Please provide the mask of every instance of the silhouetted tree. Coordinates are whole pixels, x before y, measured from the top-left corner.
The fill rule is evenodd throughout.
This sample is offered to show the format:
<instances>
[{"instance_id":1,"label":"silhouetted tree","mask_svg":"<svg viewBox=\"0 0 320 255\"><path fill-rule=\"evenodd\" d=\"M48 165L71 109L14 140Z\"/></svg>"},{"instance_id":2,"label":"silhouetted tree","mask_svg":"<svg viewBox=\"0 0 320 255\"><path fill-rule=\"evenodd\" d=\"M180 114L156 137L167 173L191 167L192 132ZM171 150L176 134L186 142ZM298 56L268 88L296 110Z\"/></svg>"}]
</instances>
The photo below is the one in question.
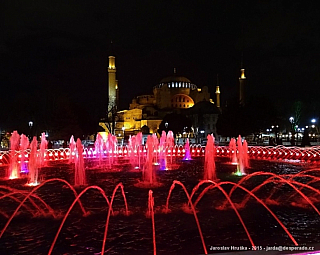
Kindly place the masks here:
<instances>
[{"instance_id":1,"label":"silhouetted tree","mask_svg":"<svg viewBox=\"0 0 320 255\"><path fill-rule=\"evenodd\" d=\"M191 120L189 119L184 115L183 114L171 113L172 114L167 114L163 119L159 126L158 132L161 136L161 134L163 130L167 132L170 131L171 131L176 135L181 134L184 132L190 132L190 131L192 124Z\"/></svg>"},{"instance_id":2,"label":"silhouetted tree","mask_svg":"<svg viewBox=\"0 0 320 255\"><path fill-rule=\"evenodd\" d=\"M272 101L267 98L263 97L251 97L248 101L244 106L239 105L237 101L234 101L229 104L228 107L223 109L221 115L218 120L217 125L218 134L225 136L236 137L239 135L245 136L248 135L258 133L276 123L279 122L279 117L276 109Z\"/></svg>"}]
</instances>

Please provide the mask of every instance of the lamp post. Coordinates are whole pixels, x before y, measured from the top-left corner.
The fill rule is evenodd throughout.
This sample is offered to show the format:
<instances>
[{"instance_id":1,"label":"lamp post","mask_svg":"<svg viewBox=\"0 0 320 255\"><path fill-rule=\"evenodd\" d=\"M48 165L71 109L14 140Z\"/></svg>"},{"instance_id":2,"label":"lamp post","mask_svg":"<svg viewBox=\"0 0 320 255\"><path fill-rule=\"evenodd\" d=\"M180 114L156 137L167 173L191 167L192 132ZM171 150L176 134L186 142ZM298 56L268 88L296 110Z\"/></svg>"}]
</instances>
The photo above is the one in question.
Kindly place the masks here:
<instances>
[{"instance_id":1,"label":"lamp post","mask_svg":"<svg viewBox=\"0 0 320 255\"><path fill-rule=\"evenodd\" d=\"M32 138L32 133L33 121L29 121L28 126L29 124L30 132L30 138Z\"/></svg>"},{"instance_id":2,"label":"lamp post","mask_svg":"<svg viewBox=\"0 0 320 255\"><path fill-rule=\"evenodd\" d=\"M294 147L295 143L295 130L296 126L295 125L295 121L294 117L291 117L290 116L289 121L291 124L291 129L292 133L291 140L290 139L291 145L293 145Z\"/></svg>"},{"instance_id":3,"label":"lamp post","mask_svg":"<svg viewBox=\"0 0 320 255\"><path fill-rule=\"evenodd\" d=\"M319 136L318 128L316 124L317 121L316 118L312 118L314 119L311 119L311 123L312 123L311 127L315 129L315 139L317 143L318 141L318 134Z\"/></svg>"}]
</instances>

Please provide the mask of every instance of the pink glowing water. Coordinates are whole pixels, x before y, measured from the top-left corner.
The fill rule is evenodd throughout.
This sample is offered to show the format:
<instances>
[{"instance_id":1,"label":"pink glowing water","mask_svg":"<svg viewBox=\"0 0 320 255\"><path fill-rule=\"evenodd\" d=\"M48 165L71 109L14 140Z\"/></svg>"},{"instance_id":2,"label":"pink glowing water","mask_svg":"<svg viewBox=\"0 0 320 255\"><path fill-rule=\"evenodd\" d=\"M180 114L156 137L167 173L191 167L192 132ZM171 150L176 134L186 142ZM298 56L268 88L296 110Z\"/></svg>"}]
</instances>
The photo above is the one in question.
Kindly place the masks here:
<instances>
[{"instance_id":1,"label":"pink glowing water","mask_svg":"<svg viewBox=\"0 0 320 255\"><path fill-rule=\"evenodd\" d=\"M247 145L246 148L246 152L245 149L243 146L242 139L240 135L239 136L237 141L238 149L238 155L237 159L238 161L237 170L235 174L238 175L246 175L245 168L246 165L248 165L247 152Z\"/></svg>"},{"instance_id":2,"label":"pink glowing water","mask_svg":"<svg viewBox=\"0 0 320 255\"><path fill-rule=\"evenodd\" d=\"M48 143L46 139L45 133L42 133L41 138L40 148L39 157L39 161L40 167L43 167L47 165L46 160L45 161L47 147Z\"/></svg>"},{"instance_id":3,"label":"pink glowing water","mask_svg":"<svg viewBox=\"0 0 320 255\"><path fill-rule=\"evenodd\" d=\"M229 145L230 157L231 163L234 164L238 164L237 155L236 140L233 138L231 138Z\"/></svg>"},{"instance_id":4,"label":"pink glowing water","mask_svg":"<svg viewBox=\"0 0 320 255\"><path fill-rule=\"evenodd\" d=\"M29 159L28 169L29 171L29 184L32 185L37 185L38 183L38 169L39 165L38 158L37 143L38 145L37 138L35 137L33 137L33 139L30 145L30 150L31 148Z\"/></svg>"},{"instance_id":5,"label":"pink glowing water","mask_svg":"<svg viewBox=\"0 0 320 255\"><path fill-rule=\"evenodd\" d=\"M184 148L185 152L185 156L184 156L183 160L190 160L192 159L191 156L190 150L189 139L187 138Z\"/></svg>"},{"instance_id":6,"label":"pink glowing water","mask_svg":"<svg viewBox=\"0 0 320 255\"><path fill-rule=\"evenodd\" d=\"M117 140L116 136L112 135L109 133L107 137L107 141L106 142L104 147L103 145L103 150L107 150L106 151L108 154L108 159L109 169L112 165L112 164L116 163L117 157L112 156L115 154L115 153L117 149Z\"/></svg>"},{"instance_id":7,"label":"pink glowing water","mask_svg":"<svg viewBox=\"0 0 320 255\"><path fill-rule=\"evenodd\" d=\"M156 238L155 229L154 212L154 202L153 191L151 190L149 190L148 204L148 208L147 217L151 217L152 221L152 225L153 241L153 247L154 255L156 255Z\"/></svg>"},{"instance_id":8,"label":"pink glowing water","mask_svg":"<svg viewBox=\"0 0 320 255\"><path fill-rule=\"evenodd\" d=\"M136 136L134 135L129 138L129 145L128 149L129 153L128 154L131 166L136 169L140 169L141 165L141 158L142 140L142 134L140 131Z\"/></svg>"},{"instance_id":9,"label":"pink glowing water","mask_svg":"<svg viewBox=\"0 0 320 255\"><path fill-rule=\"evenodd\" d=\"M143 150L142 145L142 134L140 131L136 136L136 146L137 154L138 164L138 168L141 169L141 165L142 161L143 153L140 152Z\"/></svg>"},{"instance_id":10,"label":"pink glowing water","mask_svg":"<svg viewBox=\"0 0 320 255\"><path fill-rule=\"evenodd\" d=\"M98 155L99 163L99 167L103 166L102 165L103 155L103 150L104 142L102 137L100 133L98 133L96 137L95 146L95 150L94 152L97 157Z\"/></svg>"},{"instance_id":11,"label":"pink glowing water","mask_svg":"<svg viewBox=\"0 0 320 255\"><path fill-rule=\"evenodd\" d=\"M234 211L245 232L252 246L255 246L254 239L251 238L250 228L248 229L239 209L243 207L247 202L249 197L254 199L267 210L286 233L292 241L295 246L299 244L281 221L268 206L269 201L260 199L256 194L263 186L273 184L276 191L279 189L279 183L288 185L293 191L311 206L320 216L320 212L316 207L312 201L313 195L304 195L299 187L310 190L319 195L320 191L312 186L296 181L295 178L299 176L304 178L307 177L315 181L319 181L320 177L310 175L310 171L316 171L317 175L319 170L308 170L297 174L279 175L267 172L256 172L245 176L237 183L227 181L218 183L207 179L199 182L192 190L191 196L188 192L186 187L180 181L174 180L170 188L168 193L164 213L170 213L169 206L169 201L176 198L176 196L171 196L176 186L180 186L183 190L187 198L188 206L196 222L205 255L208 253L207 248L200 224L204 224L205 220L200 222L199 221L196 208L204 196L211 196L213 191L220 192L225 196L225 204L218 209L222 210L226 210L230 208ZM34 189L30 192L16 190L7 187L4 196L0 196L0 200L5 197L10 197L20 204L9 219L7 223L1 232L0 237L3 235L11 221L22 207L36 217L36 212L40 212L43 216L47 212L38 205L46 203L41 198L34 195L35 191L46 183L59 180L63 182L72 189L75 194L75 198L68 210L65 214L51 246L48 254L52 253L58 237L67 219L76 203L79 203L82 210L83 215L87 216L89 212L85 211L81 204L81 198L88 190L98 190L105 199L108 210L108 214L105 226L105 233L102 242L102 247L101 254L105 254L106 243L110 217L113 214L112 209L112 204L114 200L117 189L121 188L125 206L125 215L129 215L128 205L125 196L123 184L119 183L113 191L110 202L104 190L97 186L91 186L86 188L78 195L74 189L64 180L55 179L46 181ZM153 191L149 189L148 202L148 207L146 216L152 220L152 235L153 253L156 254L156 227L154 219L154 202ZM268 179L263 181L250 190L241 185L255 177L265 176L271 175ZM238 195L244 192L245 194L238 204L232 200L232 196L235 190L241 190L241 193L237 193ZM207 185L198 196L193 203L192 199L202 185ZM208 137L209 145L208 150L212 149L214 143L214 138ZM149 148L154 145L151 135L146 144ZM22 195L24 200L20 201L13 197L14 193ZM48 204L46 209L50 214L54 215L53 211ZM32 207L24 203L29 199L34 199L30 200ZM284 202L281 196L277 200ZM152 163L151 152L149 158ZM8 218L4 211L3 215ZM291 205L296 206L292 202ZM261 181L261 178L256 179ZM171 204L176 203L171 201ZM230 185L232 188L230 192Z\"/></svg>"},{"instance_id":12,"label":"pink glowing water","mask_svg":"<svg viewBox=\"0 0 320 255\"><path fill-rule=\"evenodd\" d=\"M248 168L250 167L249 160L248 149L248 145L246 140L243 141L243 147L242 145L243 151L243 162L244 168Z\"/></svg>"},{"instance_id":13,"label":"pink glowing water","mask_svg":"<svg viewBox=\"0 0 320 255\"><path fill-rule=\"evenodd\" d=\"M295 194L301 196L301 202L290 201L292 206L301 206L306 204L312 207L315 212L320 216L320 212L317 208L314 201L317 201L313 194L320 195L320 191L312 186L296 181L296 175L281 176L270 173L257 172L243 177L238 183L228 182L223 182L217 183L217 179L215 165L215 157L218 150L221 156L223 149L214 145L214 136L208 136L208 141L205 152L204 179L192 191L191 197L181 182L175 180L169 191L165 212L169 214L169 201L175 185L176 184L180 185L187 196L189 211L193 213L199 230L199 234L203 247L205 253L207 253L206 246L197 216L196 206L202 201L202 197L211 195L213 190L216 190L224 195L225 199L225 203L217 209L222 210L233 209L245 231L251 244L255 246L249 232L238 210L246 205L249 199L254 199L266 208L287 234L296 246L298 245L294 238L273 212L268 208L269 203L279 204L285 202L281 196L274 200L271 196L279 190L280 186L286 184L296 192L288 198L295 198ZM166 136L160 137L160 145L154 136L149 136L146 143L146 154L141 146L139 138L137 144L134 140L134 145L129 140L129 149L137 146L138 150L132 155L143 164L142 174L143 182L147 183L151 185L157 183L154 164L159 151L159 160L162 150L163 154L162 156L165 160L169 149L168 155L177 156L178 153L173 154L174 146L166 145L167 141ZM24 191L8 190L0 199L9 197L20 205L8 221L9 222L14 218L18 211L22 207L36 217L39 213L44 216L49 212L55 217L52 209L48 206L46 210L39 205L46 206L44 201L33 194L29 195ZM103 241L102 254L104 253L110 216L113 214L112 209L112 202L116 191L114 191L110 202L102 189L96 186L91 186L82 191L76 198L65 215L54 241L50 249L49 254L51 253L60 232L68 216L76 203L80 201L80 197L90 189L97 189L105 196L109 209L105 230L105 235ZM75 162L75 185L80 186L86 184L83 157L83 147L79 138L77 142ZM242 144L241 137L238 140L238 153L231 154L237 156L236 162L243 171L249 167L248 146L245 139ZM29 155L29 178L35 180L38 173L38 165L33 163L37 157L37 142L34 138L30 146L31 151ZM111 161L112 163L116 154L120 159L120 151L117 147L113 136L105 142L101 140L101 159L103 159L106 151L111 151ZM154 217L154 201L153 192L149 191L147 216L152 218L153 250L156 255L156 235ZM240 185L254 176L262 176L265 175L271 175L271 177L249 190ZM268 198L263 200L257 197L256 194L263 186L275 184ZM247 194L239 203L232 202L232 194L237 188ZM261 148L261 152L284 153L286 149L280 148L274 148L270 149ZM194 203L191 198L196 195L199 187L204 184L208 185L196 198ZM301 177L306 177L311 178L311 182L318 182L320 178L308 175L304 173L299 173ZM307 154L307 151L295 149L292 153L297 154ZM314 192L309 195L302 193L302 189ZM9 218L9 214L0 211L3 216ZM128 212L126 201L124 196L126 207L126 216ZM30 204L23 204L29 198ZM7 224L2 231L0 237L5 231ZM121 187L123 192L123 187L121 183L116 187ZM31 170L34 164L36 170ZM13 195L19 194L19 199ZM134 155L140 153L139 158ZM224 185L229 187L224 190ZM202 150L200 146L199 156ZM83 214L87 215L83 208ZM236 153L237 148L233 147ZM169 140L167 144L172 144ZM120 150L124 151L123 146ZM232 188L230 192L230 184ZM187 150L185 146L186 155ZM229 194L225 191L228 190ZM189 147L190 155L191 151Z\"/></svg>"},{"instance_id":14,"label":"pink glowing water","mask_svg":"<svg viewBox=\"0 0 320 255\"><path fill-rule=\"evenodd\" d=\"M170 154L170 163L173 164L173 152L175 143L174 136L173 132L172 131L168 131L166 142L168 150L168 151Z\"/></svg>"},{"instance_id":15,"label":"pink glowing water","mask_svg":"<svg viewBox=\"0 0 320 255\"><path fill-rule=\"evenodd\" d=\"M162 131L162 134L160 139L159 150L159 159L160 169L163 170L167 169L166 151L166 142L167 138L166 133L165 131Z\"/></svg>"},{"instance_id":16,"label":"pink glowing water","mask_svg":"<svg viewBox=\"0 0 320 255\"><path fill-rule=\"evenodd\" d=\"M156 179L155 170L153 166L153 161L154 151L153 144L153 140L152 136L148 135L146 144L147 150L147 155L145 165L144 163L142 174L143 172L142 181L145 183L147 183L151 185L156 182Z\"/></svg>"},{"instance_id":17,"label":"pink glowing water","mask_svg":"<svg viewBox=\"0 0 320 255\"><path fill-rule=\"evenodd\" d=\"M72 135L69 142L69 158L68 162L71 163L75 163L76 155L76 143L74 139L74 136Z\"/></svg>"},{"instance_id":18,"label":"pink glowing water","mask_svg":"<svg viewBox=\"0 0 320 255\"><path fill-rule=\"evenodd\" d=\"M27 166L27 158L28 154L26 152L29 146L29 141L28 137L23 134L21 134L20 139L20 153L21 157L20 158L20 164L21 172L26 172L28 171Z\"/></svg>"},{"instance_id":19,"label":"pink glowing water","mask_svg":"<svg viewBox=\"0 0 320 255\"><path fill-rule=\"evenodd\" d=\"M10 158L11 160L7 175L9 179L13 179L21 177L20 176L20 168L18 160L18 156L17 152L19 149L20 136L17 131L15 131L12 134L11 138L10 136Z\"/></svg>"},{"instance_id":20,"label":"pink glowing water","mask_svg":"<svg viewBox=\"0 0 320 255\"><path fill-rule=\"evenodd\" d=\"M78 137L76 145L75 169L75 178L74 185L77 186L81 186L86 185L86 179L84 163L83 152L83 144L82 146L81 141Z\"/></svg>"},{"instance_id":21,"label":"pink glowing water","mask_svg":"<svg viewBox=\"0 0 320 255\"><path fill-rule=\"evenodd\" d=\"M158 164L158 159L159 145L159 141L157 136L154 132L154 134L152 134L153 143L154 151L154 158L153 162L154 164Z\"/></svg>"},{"instance_id":22,"label":"pink glowing water","mask_svg":"<svg viewBox=\"0 0 320 255\"><path fill-rule=\"evenodd\" d=\"M205 155L204 174L204 180L213 180L211 181L217 180L215 162L215 155L216 151L214 143L215 137L214 139L213 135L208 135L207 138L207 144L205 150Z\"/></svg>"}]
</instances>

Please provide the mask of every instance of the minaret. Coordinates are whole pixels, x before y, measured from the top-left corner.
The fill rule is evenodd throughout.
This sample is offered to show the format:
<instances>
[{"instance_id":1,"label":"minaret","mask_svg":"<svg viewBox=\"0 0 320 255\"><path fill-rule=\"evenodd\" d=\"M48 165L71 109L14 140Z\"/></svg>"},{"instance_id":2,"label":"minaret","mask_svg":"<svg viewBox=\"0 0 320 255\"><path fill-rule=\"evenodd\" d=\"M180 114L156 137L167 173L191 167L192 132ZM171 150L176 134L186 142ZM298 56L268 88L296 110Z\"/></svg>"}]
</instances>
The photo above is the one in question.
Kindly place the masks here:
<instances>
[{"instance_id":1,"label":"minaret","mask_svg":"<svg viewBox=\"0 0 320 255\"><path fill-rule=\"evenodd\" d=\"M109 56L108 76L108 97L109 95L108 102L108 110L109 112L112 108L113 107L117 107L117 96L118 86L116 78L116 72L115 61L115 57L113 56Z\"/></svg>"},{"instance_id":2,"label":"minaret","mask_svg":"<svg viewBox=\"0 0 320 255\"><path fill-rule=\"evenodd\" d=\"M245 69L243 67L243 53L242 51L241 62L241 67L240 71L241 73L239 79L239 103L240 105L244 105L245 103L245 88L246 84Z\"/></svg>"},{"instance_id":3,"label":"minaret","mask_svg":"<svg viewBox=\"0 0 320 255\"><path fill-rule=\"evenodd\" d=\"M217 81L216 90L215 95L216 93L216 106L220 108L220 93L219 84L218 73L217 75Z\"/></svg>"},{"instance_id":4,"label":"minaret","mask_svg":"<svg viewBox=\"0 0 320 255\"><path fill-rule=\"evenodd\" d=\"M119 93L118 84L118 80L116 80L116 87L115 85L116 93L116 105L118 111L119 108Z\"/></svg>"},{"instance_id":5,"label":"minaret","mask_svg":"<svg viewBox=\"0 0 320 255\"><path fill-rule=\"evenodd\" d=\"M239 78L239 101L240 105L244 105L245 103L245 90L246 80L245 73L245 69L242 68L240 71L241 71L241 74Z\"/></svg>"}]
</instances>

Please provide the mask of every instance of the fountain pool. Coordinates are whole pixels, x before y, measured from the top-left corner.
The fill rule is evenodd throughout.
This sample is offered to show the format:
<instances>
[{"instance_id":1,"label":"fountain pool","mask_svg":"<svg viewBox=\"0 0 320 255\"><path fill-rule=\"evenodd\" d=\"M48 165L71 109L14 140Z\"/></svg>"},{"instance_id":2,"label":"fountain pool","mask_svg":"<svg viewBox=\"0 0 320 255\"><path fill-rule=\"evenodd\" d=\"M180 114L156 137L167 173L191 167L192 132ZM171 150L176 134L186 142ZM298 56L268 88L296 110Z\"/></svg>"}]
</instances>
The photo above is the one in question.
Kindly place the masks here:
<instances>
[{"instance_id":1,"label":"fountain pool","mask_svg":"<svg viewBox=\"0 0 320 255\"><path fill-rule=\"evenodd\" d=\"M0 154L0 254L207 254L211 252L212 247L239 247L243 251L250 251L256 247L264 249L268 246L283 245L295 247L309 246L320 241L320 233L318 229L320 221L320 177L319 152L318 148L307 149L278 147L248 147L239 136L237 144L233 141L229 147L215 147L214 138L210 136L206 147L190 145L180 146L174 145L171 135L162 134L160 141L155 137L148 137L146 146L141 145L141 136L133 137L128 147L118 147L111 135L106 142L98 137L94 149L84 149L79 138L76 143L72 137L69 148L62 148L57 150L47 149L45 137L41 140L40 149L36 150L37 142L33 141L28 150L26 145L20 150L15 149L19 144L18 134L14 133L14 148L9 152Z\"/></svg>"},{"instance_id":2,"label":"fountain pool","mask_svg":"<svg viewBox=\"0 0 320 255\"><path fill-rule=\"evenodd\" d=\"M38 171L42 186L33 187L25 186L23 179L7 180L1 179L0 221L2 232L0 243L0 254L48 254L49 250L53 254L101 254L107 219L110 213L104 249L104 254L197 254L210 253L210 246L242 246L251 249L253 245L259 246L288 245L309 245L320 242L320 234L318 227L320 223L319 206L320 197L318 193L320 172L315 165L257 160L251 160L251 167L244 178L232 174L237 166L228 163L229 159L222 157L216 158L216 173L221 185L216 187L212 182L205 181L197 188L203 178L204 168L204 158L199 157L191 161L179 161L179 168L171 171L157 170L157 178L163 186L146 189L135 187L135 183L141 178L141 172L132 170L129 161L120 161L117 168L106 170L92 167L86 171L87 186L74 189L77 194L87 189L79 200L83 209L77 201L66 218L67 213L76 196L67 183L74 183L74 167L65 161L52 161ZM27 200L5 229L3 229L19 204L31 190L37 188L31 201ZM264 206L254 197L249 198L246 191L252 191L269 209ZM224 194L219 187L227 194L233 193L230 197L234 204L234 208L229 204ZM183 187L184 186L196 211L195 217ZM110 212L104 193L109 202L114 198ZM232 189L237 182L244 188ZM60 225L62 229L57 236ZM311 167L310 171L302 172ZM114 191L118 184L119 190ZM311 187L302 186L304 183Z\"/></svg>"}]
</instances>

